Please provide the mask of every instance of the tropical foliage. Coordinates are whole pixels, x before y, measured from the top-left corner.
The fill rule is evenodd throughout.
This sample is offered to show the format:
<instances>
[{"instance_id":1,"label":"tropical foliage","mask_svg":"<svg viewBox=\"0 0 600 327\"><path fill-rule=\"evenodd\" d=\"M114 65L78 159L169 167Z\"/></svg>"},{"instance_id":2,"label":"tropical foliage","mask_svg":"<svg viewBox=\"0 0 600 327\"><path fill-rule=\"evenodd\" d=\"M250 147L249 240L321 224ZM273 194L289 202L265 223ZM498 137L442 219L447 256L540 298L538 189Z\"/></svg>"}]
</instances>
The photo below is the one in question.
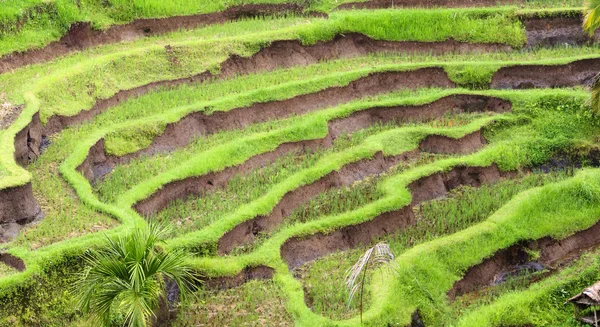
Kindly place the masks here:
<instances>
[{"instance_id":1,"label":"tropical foliage","mask_svg":"<svg viewBox=\"0 0 600 327\"><path fill-rule=\"evenodd\" d=\"M165 252L156 247L169 230L155 224L151 224L147 227L136 229L125 235L114 238L107 237L106 243L100 250L90 250L85 259L88 267L82 274L76 286L80 307L82 311L91 313L101 325L107 326L111 324L113 317L123 317L125 325L135 327L146 327L154 317L160 301L166 299L166 291L165 284L168 279L175 282L179 288L180 300L182 300L192 292L198 280L191 268L186 263L186 253L179 251Z\"/></svg>"},{"instance_id":2,"label":"tropical foliage","mask_svg":"<svg viewBox=\"0 0 600 327\"><path fill-rule=\"evenodd\" d=\"M583 26L584 30L592 36L596 29L600 28L600 0L588 0L587 5ZM592 96L591 101L592 107L596 112L600 112L600 72L594 79L592 85Z\"/></svg>"}]
</instances>

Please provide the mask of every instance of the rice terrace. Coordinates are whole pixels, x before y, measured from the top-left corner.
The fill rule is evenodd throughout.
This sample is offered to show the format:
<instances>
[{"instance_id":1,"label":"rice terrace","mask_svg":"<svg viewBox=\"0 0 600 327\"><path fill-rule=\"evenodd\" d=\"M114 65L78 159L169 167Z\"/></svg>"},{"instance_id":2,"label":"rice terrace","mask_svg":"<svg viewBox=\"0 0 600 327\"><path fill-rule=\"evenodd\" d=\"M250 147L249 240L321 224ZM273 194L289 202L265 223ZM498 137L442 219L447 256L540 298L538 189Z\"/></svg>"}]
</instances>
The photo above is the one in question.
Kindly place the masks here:
<instances>
[{"instance_id":1,"label":"rice terrace","mask_svg":"<svg viewBox=\"0 0 600 327\"><path fill-rule=\"evenodd\" d=\"M600 30L600 0L0 0L0 326L356 326L467 327L600 326L600 156Z\"/></svg>"}]
</instances>

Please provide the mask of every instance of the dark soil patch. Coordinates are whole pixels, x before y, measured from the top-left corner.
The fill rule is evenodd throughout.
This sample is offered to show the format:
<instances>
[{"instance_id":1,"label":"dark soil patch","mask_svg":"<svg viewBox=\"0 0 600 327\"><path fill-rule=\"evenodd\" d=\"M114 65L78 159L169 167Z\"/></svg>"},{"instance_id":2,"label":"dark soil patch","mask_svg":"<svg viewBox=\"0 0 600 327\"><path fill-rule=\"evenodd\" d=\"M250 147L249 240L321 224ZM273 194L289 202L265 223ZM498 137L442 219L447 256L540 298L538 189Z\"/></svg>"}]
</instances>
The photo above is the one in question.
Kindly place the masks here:
<instances>
[{"instance_id":1,"label":"dark soil patch","mask_svg":"<svg viewBox=\"0 0 600 327\"><path fill-rule=\"evenodd\" d=\"M33 196L31 183L27 183L27 184L20 186L8 188L0 190L0 224L15 223L24 224L32 221L41 214L41 210Z\"/></svg>"},{"instance_id":2,"label":"dark soil patch","mask_svg":"<svg viewBox=\"0 0 600 327\"><path fill-rule=\"evenodd\" d=\"M25 268L25 264L22 259L8 253L0 253L0 262L2 262L7 265L19 271L24 271L26 267Z\"/></svg>"},{"instance_id":3,"label":"dark soil patch","mask_svg":"<svg viewBox=\"0 0 600 327\"><path fill-rule=\"evenodd\" d=\"M408 187L412 194L412 201L409 205L397 210L382 213L371 220L355 225L343 227L329 233L320 232L309 236L291 238L284 243L281 248L281 255L291 270L310 261L336 251L343 251L361 245L370 243L374 238L392 233L401 228L412 225L415 221L412 207L426 201L444 196L450 190L462 185L477 187L484 183L490 183L506 177L513 177L514 173L501 172L495 164L488 167L471 167L457 166L447 172L436 173L419 179L411 183Z\"/></svg>"},{"instance_id":4,"label":"dark soil patch","mask_svg":"<svg viewBox=\"0 0 600 327\"><path fill-rule=\"evenodd\" d=\"M413 71L376 73L357 79L346 86L329 88L318 92L298 96L285 100L259 103L243 108L239 108L224 112L220 111L209 115L202 112L191 113L177 122L168 124L163 134L155 138L149 147L132 154L121 157L104 155L103 141L91 149L88 157L79 169L91 181L109 172L117 163L124 163L143 154L150 155L159 152L165 152L188 145L195 137L213 134L221 131L245 127L257 123L286 118L295 115L299 115L350 101L359 98L384 93L394 89L401 89L428 86L450 87L454 84L448 80L446 73L442 70L425 68ZM324 142L309 142L303 146L314 146L328 143ZM425 115L416 111L405 115L416 116ZM390 121L389 117L381 117L379 121Z\"/></svg>"},{"instance_id":5,"label":"dark soil patch","mask_svg":"<svg viewBox=\"0 0 600 327\"><path fill-rule=\"evenodd\" d=\"M505 249L500 250L482 262L468 269L461 280L456 282L453 287L448 293L448 297L453 300L458 296L483 289L491 285L496 285L505 281L509 278L538 271L548 270L552 271L580 257L582 252L600 246L600 240L597 236L600 232L600 221L591 227L560 240L547 237L532 241L525 241ZM539 252L539 257L532 261L528 253L534 251Z\"/></svg>"},{"instance_id":6,"label":"dark soil patch","mask_svg":"<svg viewBox=\"0 0 600 327\"><path fill-rule=\"evenodd\" d=\"M330 122L328 135L322 139L282 144L274 151L258 155L240 165L228 168L221 171L197 177L192 177L166 184L159 190L148 198L137 203L134 208L141 214L148 216L161 210L167 206L170 201L185 198L193 194L201 194L214 188L224 186L231 177L259 167L286 153L305 148L331 147L332 141L341 134L355 131L378 123L394 121L400 122L413 121L424 121L441 117L448 112L481 112L485 111L504 112L511 109L511 104L503 100L483 96L461 95L445 97L429 104L417 106L379 107L364 110L353 114L345 118L337 119ZM89 157L79 169L86 174L93 174L88 167L95 161L94 157ZM434 150L433 141L424 141L424 149ZM442 137L433 137L441 142ZM96 150L90 150L90 154L98 152ZM96 157L101 160L103 153Z\"/></svg>"},{"instance_id":7,"label":"dark soil patch","mask_svg":"<svg viewBox=\"0 0 600 327\"><path fill-rule=\"evenodd\" d=\"M260 5L244 5L230 8L222 12L185 16L176 16L164 18L148 19L137 19L128 24L115 25L104 31L92 29L90 22L78 22L71 25L69 31L59 40L51 43L41 49L31 50L24 52L10 54L0 58L0 73L8 72L21 66L44 62L73 52L100 45L125 41L130 41L141 38L186 29L191 29L213 24L219 24L240 19L292 13L298 15L303 14L305 8L294 4L262 4ZM313 14L311 15L327 16L323 14Z\"/></svg>"},{"instance_id":8,"label":"dark soil patch","mask_svg":"<svg viewBox=\"0 0 600 327\"><path fill-rule=\"evenodd\" d=\"M596 32L594 37L591 37L581 29L583 16L580 15L566 17L564 16L554 17L536 17L522 19L526 30L527 40L527 47L531 48L540 46L547 47L562 45L571 45L575 46L596 43L600 40L600 36Z\"/></svg>"},{"instance_id":9,"label":"dark soil patch","mask_svg":"<svg viewBox=\"0 0 600 327\"><path fill-rule=\"evenodd\" d=\"M0 130L8 128L18 117L24 107L24 105L15 106L5 103L4 104L0 102Z\"/></svg>"},{"instance_id":10,"label":"dark soil patch","mask_svg":"<svg viewBox=\"0 0 600 327\"><path fill-rule=\"evenodd\" d=\"M454 7L486 7L495 6L499 4L519 4L523 3L523 0L505 0L503 1L491 0L414 0L372 0L364 2L355 2L345 3L337 7L337 9L373 9L396 8L409 8L422 7L426 8L441 7L445 7L449 8Z\"/></svg>"},{"instance_id":11,"label":"dark soil patch","mask_svg":"<svg viewBox=\"0 0 600 327\"><path fill-rule=\"evenodd\" d=\"M36 113L32 118L31 122L23 129L16 134L14 142L15 149L14 156L16 162L22 166L25 166L39 157L41 151L43 127L39 117L39 113Z\"/></svg>"},{"instance_id":12,"label":"dark soil patch","mask_svg":"<svg viewBox=\"0 0 600 327\"><path fill-rule=\"evenodd\" d=\"M298 207L306 203L319 194L331 189L349 186L354 182L370 176L376 176L386 171L400 162L417 157L420 151L416 150L401 155L385 157L380 151L371 159L364 159L347 165L337 171L331 172L313 183L302 186L284 195L280 201L273 209L269 215L257 217L238 225L219 239L218 246L218 251L221 256L232 251L235 247L251 243L256 236L260 233L271 230L277 226ZM485 142L479 130L460 139L453 139L441 136L431 136L424 139L421 143L420 149L425 148L438 151L432 152L445 154L458 153L470 153L484 146ZM435 142L439 143L439 147L430 148L427 146Z\"/></svg>"},{"instance_id":13,"label":"dark soil patch","mask_svg":"<svg viewBox=\"0 0 600 327\"><path fill-rule=\"evenodd\" d=\"M594 77L600 70L600 59L585 59L562 65L519 65L500 68L493 76L490 87L497 89L519 89L542 88L549 88L570 87L584 85L590 85Z\"/></svg>"},{"instance_id":14,"label":"dark soil patch","mask_svg":"<svg viewBox=\"0 0 600 327\"><path fill-rule=\"evenodd\" d=\"M204 287L209 289L220 290L227 289L239 286L246 282L250 280L262 280L271 279L275 271L272 268L264 266L258 266L254 267L248 267L238 274L232 277L220 277L204 278Z\"/></svg>"}]
</instances>

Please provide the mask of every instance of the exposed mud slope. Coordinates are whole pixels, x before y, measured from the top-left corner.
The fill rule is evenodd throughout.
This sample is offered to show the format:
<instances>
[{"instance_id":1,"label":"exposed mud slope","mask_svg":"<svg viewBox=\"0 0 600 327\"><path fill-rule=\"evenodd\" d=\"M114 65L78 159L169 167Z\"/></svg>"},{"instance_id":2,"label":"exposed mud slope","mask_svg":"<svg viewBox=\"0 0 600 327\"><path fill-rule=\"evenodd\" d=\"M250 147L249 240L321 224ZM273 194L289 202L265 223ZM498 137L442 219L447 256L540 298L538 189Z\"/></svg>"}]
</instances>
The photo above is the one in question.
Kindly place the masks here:
<instances>
[{"instance_id":1,"label":"exposed mud slope","mask_svg":"<svg viewBox=\"0 0 600 327\"><path fill-rule=\"evenodd\" d=\"M537 271L548 269L552 270L563 264L579 257L582 252L600 245L600 221L590 228L576 233L561 240L546 237L533 241L522 242L507 249L500 250L479 264L468 269L461 280L457 281L448 293L449 298L453 300L458 296L484 288L488 286L500 283L510 277L514 277L521 273ZM530 251L539 251L540 256L532 262L529 256Z\"/></svg>"},{"instance_id":2,"label":"exposed mud slope","mask_svg":"<svg viewBox=\"0 0 600 327\"><path fill-rule=\"evenodd\" d=\"M287 143L283 144L273 151L255 156L240 165L227 168L219 172L210 173L199 177L192 177L166 184L159 190L146 199L139 202L134 206L137 211L144 216L148 216L165 208L169 202L196 194L201 194L215 187L223 187L232 176L260 167L286 153L307 148L328 147L337 136L344 132L351 132L378 123L393 121L403 122L409 121L422 121L438 118L449 112L481 112L486 111L505 112L511 109L511 103L497 98L474 95L452 95L426 105L416 106L378 107L364 110L348 117L335 120L330 122L328 135L324 139ZM85 173L85 166L81 165L81 171ZM360 119L356 119L356 115L361 115ZM86 159L93 163L95 159Z\"/></svg>"},{"instance_id":3,"label":"exposed mud slope","mask_svg":"<svg viewBox=\"0 0 600 327\"><path fill-rule=\"evenodd\" d=\"M121 91L110 98L97 101L96 105L91 109L70 117L60 116L52 116L45 128L45 134L52 134L58 132L67 126L91 119L97 114L129 98L137 97L160 87L172 87L183 84L200 83L212 78L224 78L242 74L247 74L284 68L314 64L320 61L342 58L348 58L382 52L413 53L430 53L434 54L477 51L482 52L510 50L510 46L499 44L479 44L463 43L450 40L442 42L399 42L374 40L361 34L353 33L339 35L330 41L322 41L310 46L304 46L297 40L290 40L276 41L249 57L232 56L221 64L220 74L216 75L206 72L190 77L151 83L137 88Z\"/></svg>"},{"instance_id":4,"label":"exposed mud slope","mask_svg":"<svg viewBox=\"0 0 600 327\"><path fill-rule=\"evenodd\" d=\"M212 134L222 131L245 127L257 123L286 118L294 115L298 115L347 102L359 98L388 92L394 90L432 86L443 87L449 87L454 86L443 70L434 68L426 68L413 71L375 73L356 80L343 87L332 87L318 92L301 95L285 100L260 103L254 104L248 107L238 108L225 112L216 112L209 115L202 112L195 112L174 123L168 124L163 134L155 138L150 146L135 153L120 157L108 156L98 150L94 150L81 167L87 178L91 181L107 173L118 163L123 163L142 154L151 155L158 152L165 152L188 145L195 137ZM409 116L418 116L417 112ZM390 120L382 117L383 121Z\"/></svg>"},{"instance_id":5,"label":"exposed mud slope","mask_svg":"<svg viewBox=\"0 0 600 327\"><path fill-rule=\"evenodd\" d=\"M204 278L204 286L209 289L218 290L228 289L239 286L251 280L262 280L271 279L275 271L272 268L264 266L257 266L255 267L248 267L238 274L232 277L220 277Z\"/></svg>"},{"instance_id":6,"label":"exposed mud slope","mask_svg":"<svg viewBox=\"0 0 600 327\"><path fill-rule=\"evenodd\" d=\"M21 186L8 188L0 190L0 243L8 242L15 238L19 233L23 226L43 217L41 209L33 195L31 182Z\"/></svg>"},{"instance_id":7,"label":"exposed mud slope","mask_svg":"<svg viewBox=\"0 0 600 327\"><path fill-rule=\"evenodd\" d=\"M525 27L527 38L527 47L531 48L541 46L549 47L559 45L580 45L596 43L600 40L600 36L597 32L593 38L582 30L582 15L575 16L541 17L524 18L522 21Z\"/></svg>"},{"instance_id":8,"label":"exposed mud slope","mask_svg":"<svg viewBox=\"0 0 600 327\"><path fill-rule=\"evenodd\" d=\"M505 177L511 177L515 173L503 173L494 165L487 167L468 167L458 166L447 172L437 173L420 179L411 183L408 187L412 194L412 203L398 210L380 214L371 220L356 225L343 227L330 233L318 233L305 237L295 237L288 240L281 246L281 256L287 263L290 271L305 263L336 251L346 250L362 244L367 244L377 237L392 233L399 229L414 224L415 219L412 207L422 202L441 197L451 190L462 185L477 187L485 183L490 183Z\"/></svg>"},{"instance_id":9,"label":"exposed mud slope","mask_svg":"<svg viewBox=\"0 0 600 327\"><path fill-rule=\"evenodd\" d=\"M415 158L420 150L415 150L401 155L385 157L380 151L371 159L365 159L345 166L338 171L331 172L313 183L305 185L285 194L269 215L257 217L238 225L218 240L218 252L221 256L232 251L235 247L250 243L261 232L272 230L277 226L298 207L308 202L319 194L331 189L349 186L354 182L370 176L376 176L386 171L400 162ZM486 142L479 131L467 135L460 139L454 139L438 135L429 136L422 141L419 148L421 149L440 150L434 153L455 154L459 153L464 154L473 152L484 146Z\"/></svg>"},{"instance_id":10,"label":"exposed mud slope","mask_svg":"<svg viewBox=\"0 0 600 327\"><path fill-rule=\"evenodd\" d=\"M590 85L594 76L600 71L600 59L587 59L577 61L564 65L520 65L500 68L493 76L490 87L497 89L517 89L540 88L548 88L569 87L583 85Z\"/></svg>"},{"instance_id":11,"label":"exposed mud slope","mask_svg":"<svg viewBox=\"0 0 600 327\"><path fill-rule=\"evenodd\" d=\"M29 183L24 185L0 190L0 224L13 223L26 223L31 221L40 215L41 210L33 196L31 183Z\"/></svg>"},{"instance_id":12,"label":"exposed mud slope","mask_svg":"<svg viewBox=\"0 0 600 327\"><path fill-rule=\"evenodd\" d=\"M0 262L1 262L19 271L24 271L26 267L25 268L25 264L22 259L19 258L8 253L0 253Z\"/></svg>"},{"instance_id":13,"label":"exposed mud slope","mask_svg":"<svg viewBox=\"0 0 600 327\"><path fill-rule=\"evenodd\" d=\"M230 8L225 11L215 13L151 19L137 19L128 24L115 25L104 31L92 30L90 22L80 22L72 24L68 32L59 40L51 43L43 48L19 53L14 53L0 58L0 74L22 66L44 62L69 53L96 46L124 41L129 41L149 36L157 35L184 29L191 29L208 25L223 23L243 18L256 17L288 13L303 14L304 8L295 4L262 4L260 5L244 5Z\"/></svg>"},{"instance_id":14,"label":"exposed mud slope","mask_svg":"<svg viewBox=\"0 0 600 327\"><path fill-rule=\"evenodd\" d=\"M14 142L15 149L14 156L15 161L20 165L25 166L39 157L41 151L43 127L40 121L39 113L36 113L33 117L31 122L22 130L16 134Z\"/></svg>"},{"instance_id":15,"label":"exposed mud slope","mask_svg":"<svg viewBox=\"0 0 600 327\"><path fill-rule=\"evenodd\" d=\"M422 7L426 8L441 7L492 7L501 4L519 4L524 2L521 0L504 0L500 1L494 0L417 0L369 0L371 1L359 2L353 2L345 3L337 7L337 9L373 9L396 8L409 8Z\"/></svg>"}]
</instances>

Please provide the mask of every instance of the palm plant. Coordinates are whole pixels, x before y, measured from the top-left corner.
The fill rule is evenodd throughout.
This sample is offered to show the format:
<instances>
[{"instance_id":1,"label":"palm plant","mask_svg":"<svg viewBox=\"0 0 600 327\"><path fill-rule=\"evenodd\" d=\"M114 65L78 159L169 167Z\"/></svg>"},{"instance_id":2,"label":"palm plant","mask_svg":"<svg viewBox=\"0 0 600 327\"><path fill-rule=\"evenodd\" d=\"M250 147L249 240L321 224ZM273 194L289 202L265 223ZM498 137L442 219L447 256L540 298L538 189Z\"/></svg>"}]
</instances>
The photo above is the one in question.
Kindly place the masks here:
<instances>
[{"instance_id":1,"label":"palm plant","mask_svg":"<svg viewBox=\"0 0 600 327\"><path fill-rule=\"evenodd\" d=\"M362 257L356 262L354 266L347 271L345 279L345 284L349 291L348 302L348 306L350 306L355 295L358 291L360 294L360 321L362 327L363 321L363 299L364 287L367 271L368 270L383 266L390 269L389 271L395 272L394 254L386 243L380 242L373 247L368 249Z\"/></svg>"},{"instance_id":2,"label":"palm plant","mask_svg":"<svg viewBox=\"0 0 600 327\"><path fill-rule=\"evenodd\" d=\"M588 0L586 4L586 11L584 20L583 25L584 30L589 33L592 37L596 29L600 28L600 0ZM592 96L591 101L592 109L596 112L600 112L600 72L593 80L591 88L592 88Z\"/></svg>"},{"instance_id":3,"label":"palm plant","mask_svg":"<svg viewBox=\"0 0 600 327\"><path fill-rule=\"evenodd\" d=\"M133 327L146 327L155 316L155 311L159 306L161 299L165 300L165 280L169 279L176 283L180 291L180 300L184 300L195 288L198 283L198 279L186 261L186 253L179 251L165 252L156 247L163 239L168 229L150 223L147 227L136 229L125 235L114 238L107 237L106 244L98 250L90 250L85 257L87 267L81 275L75 287L79 307L86 313L91 313L93 318L102 325L107 326L111 325L111 318L116 314L122 315L125 320L125 325Z\"/></svg>"},{"instance_id":4,"label":"palm plant","mask_svg":"<svg viewBox=\"0 0 600 327\"><path fill-rule=\"evenodd\" d=\"M593 36L595 30L600 28L600 0L588 0L586 4L586 10L583 25L584 30L590 34L590 36Z\"/></svg>"}]
</instances>

